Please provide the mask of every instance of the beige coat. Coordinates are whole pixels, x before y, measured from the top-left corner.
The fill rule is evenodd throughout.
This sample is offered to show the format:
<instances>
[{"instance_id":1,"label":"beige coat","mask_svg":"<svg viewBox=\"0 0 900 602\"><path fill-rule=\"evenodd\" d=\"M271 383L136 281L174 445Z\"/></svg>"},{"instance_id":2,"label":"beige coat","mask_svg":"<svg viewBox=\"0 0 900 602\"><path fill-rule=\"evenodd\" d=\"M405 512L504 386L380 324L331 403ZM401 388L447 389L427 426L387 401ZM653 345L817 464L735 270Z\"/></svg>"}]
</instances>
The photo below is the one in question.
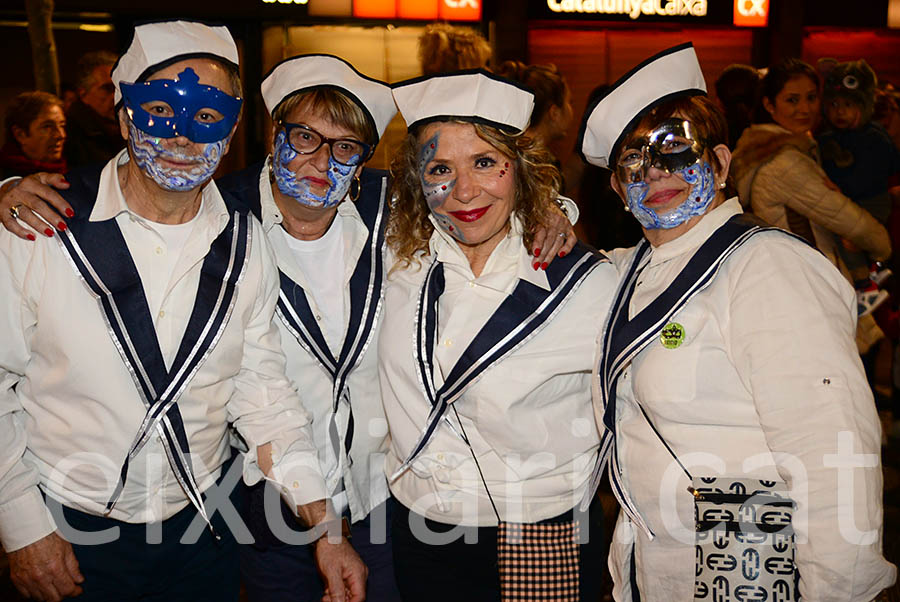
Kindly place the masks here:
<instances>
[{"instance_id":1,"label":"beige coat","mask_svg":"<svg viewBox=\"0 0 900 602\"><path fill-rule=\"evenodd\" d=\"M775 124L761 124L749 127L740 138L733 155L731 173L744 206L766 222L807 238L850 280L850 275L838 253L838 237L842 237L878 261L887 259L891 253L890 239L886 228L864 209L843 194L828 178L818 163L816 142L808 136L794 134ZM858 344L863 351L883 335L871 319L859 323Z\"/></svg>"}]
</instances>

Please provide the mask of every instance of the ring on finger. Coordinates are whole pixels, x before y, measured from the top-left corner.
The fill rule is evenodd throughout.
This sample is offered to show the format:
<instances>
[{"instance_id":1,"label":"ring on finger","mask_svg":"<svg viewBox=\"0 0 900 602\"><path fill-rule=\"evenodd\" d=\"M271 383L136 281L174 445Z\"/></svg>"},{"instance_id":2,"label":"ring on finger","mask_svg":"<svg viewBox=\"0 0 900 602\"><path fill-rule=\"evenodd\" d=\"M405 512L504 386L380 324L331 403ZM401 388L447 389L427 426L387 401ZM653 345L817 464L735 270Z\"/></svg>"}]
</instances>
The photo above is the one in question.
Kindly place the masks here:
<instances>
[{"instance_id":1,"label":"ring on finger","mask_svg":"<svg viewBox=\"0 0 900 602\"><path fill-rule=\"evenodd\" d=\"M558 237L566 237L566 233L562 232L558 234Z\"/></svg>"},{"instance_id":2,"label":"ring on finger","mask_svg":"<svg viewBox=\"0 0 900 602\"><path fill-rule=\"evenodd\" d=\"M14 219L18 220L19 218L19 208L23 206L23 204L16 204L18 205L11 206L9 209L11 215Z\"/></svg>"}]
</instances>

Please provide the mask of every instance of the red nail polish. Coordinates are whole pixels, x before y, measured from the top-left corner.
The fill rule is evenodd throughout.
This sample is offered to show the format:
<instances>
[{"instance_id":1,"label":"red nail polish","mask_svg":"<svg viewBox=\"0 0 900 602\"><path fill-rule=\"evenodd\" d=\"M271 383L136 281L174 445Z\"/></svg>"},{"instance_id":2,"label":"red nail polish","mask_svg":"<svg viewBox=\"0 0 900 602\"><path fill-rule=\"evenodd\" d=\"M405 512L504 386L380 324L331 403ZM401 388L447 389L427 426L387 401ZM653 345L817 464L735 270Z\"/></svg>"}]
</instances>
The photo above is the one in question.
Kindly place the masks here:
<instances>
[{"instance_id":1,"label":"red nail polish","mask_svg":"<svg viewBox=\"0 0 900 602\"><path fill-rule=\"evenodd\" d=\"M64 221L63 223L62 221L57 224L57 229L61 230L59 231L65 231L67 228L67 226Z\"/></svg>"},{"instance_id":2,"label":"red nail polish","mask_svg":"<svg viewBox=\"0 0 900 602\"><path fill-rule=\"evenodd\" d=\"M34 235L30 233L28 233L27 235L26 233L26 238L31 241L35 241L36 240Z\"/></svg>"},{"instance_id":3,"label":"red nail polish","mask_svg":"<svg viewBox=\"0 0 900 602\"><path fill-rule=\"evenodd\" d=\"M539 262L535 262L533 265L533 269L537 271L540 266Z\"/></svg>"},{"instance_id":4,"label":"red nail polish","mask_svg":"<svg viewBox=\"0 0 900 602\"><path fill-rule=\"evenodd\" d=\"M541 249L539 248L535 248L533 252L535 257L536 257L540 255Z\"/></svg>"},{"instance_id":5,"label":"red nail polish","mask_svg":"<svg viewBox=\"0 0 900 602\"><path fill-rule=\"evenodd\" d=\"M564 251L560 251L559 253L559 257L562 258L566 256L566 252Z\"/></svg>"},{"instance_id":6,"label":"red nail polish","mask_svg":"<svg viewBox=\"0 0 900 602\"><path fill-rule=\"evenodd\" d=\"M44 232L47 237L52 237L53 235L53 230L49 228L45 228Z\"/></svg>"},{"instance_id":7,"label":"red nail polish","mask_svg":"<svg viewBox=\"0 0 900 602\"><path fill-rule=\"evenodd\" d=\"M66 208L65 211L66 216L69 217L73 217L74 215L74 211L70 208Z\"/></svg>"},{"instance_id":8,"label":"red nail polish","mask_svg":"<svg viewBox=\"0 0 900 602\"><path fill-rule=\"evenodd\" d=\"M549 264L548 262L545 262L541 264L541 269L546 270Z\"/></svg>"}]
</instances>

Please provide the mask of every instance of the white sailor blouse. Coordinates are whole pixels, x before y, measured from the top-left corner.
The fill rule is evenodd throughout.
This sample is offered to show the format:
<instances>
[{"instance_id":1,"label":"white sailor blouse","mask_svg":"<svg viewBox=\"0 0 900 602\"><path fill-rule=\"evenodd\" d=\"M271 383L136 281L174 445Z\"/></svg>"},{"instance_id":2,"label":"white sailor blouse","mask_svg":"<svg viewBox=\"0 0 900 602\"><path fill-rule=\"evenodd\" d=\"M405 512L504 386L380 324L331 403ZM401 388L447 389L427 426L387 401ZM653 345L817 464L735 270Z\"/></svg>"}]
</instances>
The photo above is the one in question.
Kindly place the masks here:
<instances>
[{"instance_id":1,"label":"white sailor blouse","mask_svg":"<svg viewBox=\"0 0 900 602\"><path fill-rule=\"evenodd\" d=\"M320 317L322 313L310 291L308 282L281 234L276 231L283 219L272 195L268 159L257 172L260 217L277 259L281 282L276 320L287 360L288 376L300 392L303 405L311 415L314 441L318 452L319 481L310 485L320 492L319 498L332 497L337 490L343 492L353 522L363 519L389 496L383 468L388 436L377 376L377 335L381 320L384 267L384 228L387 216L388 177L386 172L367 169L363 171L360 196L356 201L346 200L338 205L337 211L343 221L344 253L344 271L333 275L343 283L344 332L342 340L330 345L322 331Z\"/></svg>"},{"instance_id":2,"label":"white sailor blouse","mask_svg":"<svg viewBox=\"0 0 900 602\"><path fill-rule=\"evenodd\" d=\"M854 341L856 298L840 273L814 249L778 231L757 233L733 252L710 283L685 303L621 372L616 383L611 470L614 488L620 487L631 512L621 512L609 559L617 601L632 601L630 570L634 560L642 600L691 600L694 596L694 520L690 481L653 431L641 408L682 463L695 476L751 477L787 483L798 506L793 515L801 599L821 601L869 601L894 581L896 569L881 555L882 489L879 422ZM698 224L677 239L650 250L642 262L627 311L630 320L664 292L704 242L742 209L736 197L706 214ZM631 264L635 249L613 251L611 259L623 274ZM595 398L601 399L601 374L594 374ZM604 408L597 403L598 424L603 424Z\"/></svg>"},{"instance_id":3,"label":"white sailor blouse","mask_svg":"<svg viewBox=\"0 0 900 602\"><path fill-rule=\"evenodd\" d=\"M565 259L556 259L546 272L532 269L532 258L523 246L520 222L513 216L511 230L493 252L477 279L455 241L437 227L430 241L430 255L421 257L421 265L390 271L385 290L385 317L380 336L379 376L392 440L384 467L394 496L407 507L433 520L448 524L487 526L498 524L462 433L468 437L503 521L534 522L558 515L576 506L588 485L599 441L590 403L590 373L597 334L608 309L616 279L613 267L603 258L579 245Z\"/></svg>"},{"instance_id":4,"label":"white sailor blouse","mask_svg":"<svg viewBox=\"0 0 900 602\"><path fill-rule=\"evenodd\" d=\"M272 254L260 225L251 216L228 209L213 181L204 186L200 214L167 282L155 293L152 313L141 281L169 251L151 223L129 209L118 183L117 165L129 160L124 150L100 170L71 173L70 201L77 210L67 232L31 243L0 231L0 467L0 540L8 551L24 547L56 529L40 492L80 511L136 523L164 520L190 503L205 513L199 494L213 484L231 453L229 427L232 423L250 446L245 467L249 478L262 476L255 464L256 445L272 442L275 478L296 504L308 503L302 484L311 478L307 468L315 456L307 415L287 378L278 332L273 322L279 279Z\"/></svg>"}]
</instances>

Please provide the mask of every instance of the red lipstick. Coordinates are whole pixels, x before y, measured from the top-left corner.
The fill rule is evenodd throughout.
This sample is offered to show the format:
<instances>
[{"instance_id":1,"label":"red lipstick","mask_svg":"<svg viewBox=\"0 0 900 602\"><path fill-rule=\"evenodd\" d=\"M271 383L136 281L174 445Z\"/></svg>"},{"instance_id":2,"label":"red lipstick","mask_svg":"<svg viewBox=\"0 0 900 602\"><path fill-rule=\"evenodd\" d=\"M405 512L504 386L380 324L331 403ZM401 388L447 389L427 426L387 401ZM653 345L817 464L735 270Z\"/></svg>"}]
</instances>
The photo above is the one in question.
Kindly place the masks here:
<instances>
[{"instance_id":1,"label":"red lipstick","mask_svg":"<svg viewBox=\"0 0 900 602\"><path fill-rule=\"evenodd\" d=\"M681 193L681 190L669 189L671 190L663 190L656 193L646 200L644 204L662 204L666 203Z\"/></svg>"},{"instance_id":2,"label":"red lipstick","mask_svg":"<svg viewBox=\"0 0 900 602\"><path fill-rule=\"evenodd\" d=\"M323 187L329 187L330 183L326 180L310 176L305 176L307 177L302 178L312 184Z\"/></svg>"},{"instance_id":3,"label":"red lipstick","mask_svg":"<svg viewBox=\"0 0 900 602\"><path fill-rule=\"evenodd\" d=\"M453 211L449 212L453 217L463 222L473 222L479 219L487 212L490 207L490 205L481 208L465 211Z\"/></svg>"}]
</instances>

